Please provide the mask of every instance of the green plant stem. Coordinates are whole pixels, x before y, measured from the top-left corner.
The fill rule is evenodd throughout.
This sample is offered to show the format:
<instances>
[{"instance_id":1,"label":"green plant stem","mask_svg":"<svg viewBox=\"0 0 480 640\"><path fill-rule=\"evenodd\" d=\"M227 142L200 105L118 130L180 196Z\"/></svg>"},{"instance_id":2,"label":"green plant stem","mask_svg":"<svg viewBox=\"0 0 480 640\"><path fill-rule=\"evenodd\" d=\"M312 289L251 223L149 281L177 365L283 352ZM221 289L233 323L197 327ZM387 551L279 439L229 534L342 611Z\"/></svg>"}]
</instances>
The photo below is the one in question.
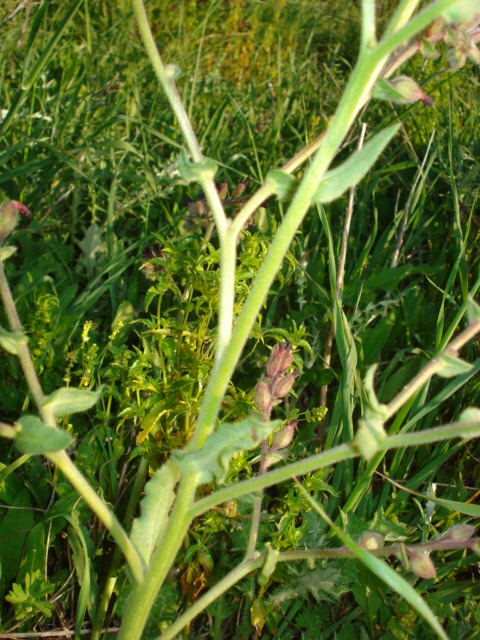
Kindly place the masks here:
<instances>
[{"instance_id":1,"label":"green plant stem","mask_svg":"<svg viewBox=\"0 0 480 640\"><path fill-rule=\"evenodd\" d=\"M406 385L403 389L387 406L387 419L394 415L430 378L432 378L442 365L442 355L448 355L457 356L460 349L472 339L476 335L480 332L480 319L473 322L461 333L437 356L428 363L410 383Z\"/></svg>"},{"instance_id":2,"label":"green plant stem","mask_svg":"<svg viewBox=\"0 0 480 640\"><path fill-rule=\"evenodd\" d=\"M263 475L236 483L219 490L195 502L191 509L192 518L197 516L220 504L264 489L297 476L318 470L360 456L352 444L343 444L307 458L268 472ZM379 443L378 450L383 451L411 446L416 446L458 438L470 439L480 436L480 422L457 422L419 432L400 434L388 437Z\"/></svg>"},{"instance_id":3,"label":"green plant stem","mask_svg":"<svg viewBox=\"0 0 480 640\"><path fill-rule=\"evenodd\" d=\"M65 451L53 452L45 456L54 463L71 483L108 529L125 555L135 581L141 581L143 576L143 567L138 553L118 521L106 503L95 491L74 464ZM19 343L17 354L28 386L36 404L46 428L55 427L55 421L53 415L43 407L45 398L35 370L28 345L25 341L24 343ZM11 328L14 332L23 332L8 282L6 278L3 262L0 258L0 293Z\"/></svg>"},{"instance_id":4,"label":"green plant stem","mask_svg":"<svg viewBox=\"0 0 480 640\"><path fill-rule=\"evenodd\" d=\"M203 596L189 607L157 640L172 640L184 628L200 613L204 610L220 596L250 573L255 570L261 567L265 559L265 554L256 558L244 561L231 571L218 582Z\"/></svg>"},{"instance_id":5,"label":"green plant stem","mask_svg":"<svg viewBox=\"0 0 480 640\"><path fill-rule=\"evenodd\" d=\"M408 22L420 3L420 0L401 0L395 11L393 16L386 30L384 35L388 35L397 31L404 26Z\"/></svg>"},{"instance_id":6,"label":"green plant stem","mask_svg":"<svg viewBox=\"0 0 480 640\"><path fill-rule=\"evenodd\" d=\"M139 556L135 548L119 522L109 507L96 492L74 464L65 451L46 454L47 459L54 463L98 517L109 531L124 554L132 573L134 579L137 583L142 581L143 577L143 567Z\"/></svg>"},{"instance_id":7,"label":"green plant stem","mask_svg":"<svg viewBox=\"0 0 480 640\"><path fill-rule=\"evenodd\" d=\"M217 331L218 341L216 356L216 361L220 358L231 337L233 318L235 283L236 239L230 228L230 222L227 218L214 181L213 176L203 176L198 180L204 192L217 228L220 245L220 297L218 327ZM194 162L200 162L204 158L192 126L174 82L174 68L166 68L161 58L151 31L144 5L142 0L132 0L132 6L137 22L141 37L155 73L177 119L187 146Z\"/></svg>"},{"instance_id":8,"label":"green plant stem","mask_svg":"<svg viewBox=\"0 0 480 640\"><path fill-rule=\"evenodd\" d=\"M361 48L373 48L376 43L376 28L375 5L375 0L362 0L361 6L362 12L362 18L361 22L362 26L361 37Z\"/></svg>"},{"instance_id":9,"label":"green plant stem","mask_svg":"<svg viewBox=\"0 0 480 640\"><path fill-rule=\"evenodd\" d=\"M151 560L145 572L144 578L142 583L134 586L125 611L118 640L139 640L141 636L149 614L159 589L163 583L187 532L191 521L191 505L194 498L196 487L196 480L191 478L184 478L179 486L174 506L163 535Z\"/></svg>"},{"instance_id":10,"label":"green plant stem","mask_svg":"<svg viewBox=\"0 0 480 640\"><path fill-rule=\"evenodd\" d=\"M44 395L38 380L33 364L27 343L25 342L18 345L18 355L28 387L38 408L41 409L44 401ZM6 277L3 260L0 258L0 294L12 332L23 333L23 328L19 319L9 285Z\"/></svg>"},{"instance_id":11,"label":"green plant stem","mask_svg":"<svg viewBox=\"0 0 480 640\"><path fill-rule=\"evenodd\" d=\"M280 267L290 244L312 202L318 184L328 168L356 115L366 99L386 59L364 50L361 56L338 106L336 114L327 131L321 148L314 158L298 188L268 252L259 270L234 328L229 349L224 353L210 379L200 411L191 446L199 448L214 428L220 405L232 374L263 303Z\"/></svg>"},{"instance_id":12,"label":"green plant stem","mask_svg":"<svg viewBox=\"0 0 480 640\"><path fill-rule=\"evenodd\" d=\"M267 554L263 553L255 558L241 563L213 586L181 615L157 640L171 640L193 621L192 620L209 606L224 593L250 573L258 569L264 564ZM356 558L355 552L345 546L340 547L320 549L280 552L276 558L276 562L293 562L317 560ZM480 539L476 538L460 541L445 539L440 539L424 543L416 543L408 545L408 549L416 552L449 551L462 549L475 549L480 543ZM398 556L405 547L403 543L368 550L373 556L384 557Z\"/></svg>"}]
</instances>

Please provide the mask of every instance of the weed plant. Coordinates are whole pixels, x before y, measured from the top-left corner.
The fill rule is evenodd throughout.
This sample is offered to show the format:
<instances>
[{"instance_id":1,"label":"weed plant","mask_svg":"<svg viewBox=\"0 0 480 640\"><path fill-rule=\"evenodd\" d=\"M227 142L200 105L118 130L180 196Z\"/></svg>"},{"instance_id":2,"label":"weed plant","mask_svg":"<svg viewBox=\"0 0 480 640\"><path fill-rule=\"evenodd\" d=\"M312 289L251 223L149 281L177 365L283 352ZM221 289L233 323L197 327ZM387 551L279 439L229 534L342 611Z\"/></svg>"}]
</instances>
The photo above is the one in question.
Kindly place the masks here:
<instances>
[{"instance_id":1,"label":"weed plant","mask_svg":"<svg viewBox=\"0 0 480 640\"><path fill-rule=\"evenodd\" d=\"M476 520L479 477L478 342L480 311L475 300L480 281L478 254L479 115L478 74L480 27L475 0L372 2L214 2L148 3L148 20L141 2L44 1L34 5L9 1L1 8L0 289L5 312L0 317L0 435L0 590L3 600L0 637L67 630L94 638L354 638L475 638L480 630Z\"/></svg>"}]
</instances>

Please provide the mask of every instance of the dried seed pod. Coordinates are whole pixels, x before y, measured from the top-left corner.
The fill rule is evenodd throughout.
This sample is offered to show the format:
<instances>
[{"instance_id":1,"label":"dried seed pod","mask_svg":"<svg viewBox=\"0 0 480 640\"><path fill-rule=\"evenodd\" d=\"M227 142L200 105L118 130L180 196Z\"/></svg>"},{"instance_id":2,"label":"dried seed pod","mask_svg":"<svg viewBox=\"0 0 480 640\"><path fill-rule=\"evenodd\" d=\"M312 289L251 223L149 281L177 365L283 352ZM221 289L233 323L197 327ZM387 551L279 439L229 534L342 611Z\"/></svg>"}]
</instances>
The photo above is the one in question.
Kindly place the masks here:
<instances>
[{"instance_id":1,"label":"dried seed pod","mask_svg":"<svg viewBox=\"0 0 480 640\"><path fill-rule=\"evenodd\" d=\"M459 542L468 540L472 538L475 532L475 530L473 526L465 524L460 524L452 526L448 529L442 537L443 540L450 540Z\"/></svg>"},{"instance_id":2,"label":"dried seed pod","mask_svg":"<svg viewBox=\"0 0 480 640\"><path fill-rule=\"evenodd\" d=\"M358 545L363 548L368 550L372 550L380 548L383 546L383 536L377 532L371 531L364 531L361 535L358 541Z\"/></svg>"},{"instance_id":3,"label":"dried seed pod","mask_svg":"<svg viewBox=\"0 0 480 640\"><path fill-rule=\"evenodd\" d=\"M277 377L271 386L271 393L273 398L283 398L289 394L292 388L296 377L293 373Z\"/></svg>"},{"instance_id":4,"label":"dried seed pod","mask_svg":"<svg viewBox=\"0 0 480 640\"><path fill-rule=\"evenodd\" d=\"M283 449L289 446L293 440L295 428L297 425L297 421L292 421L286 426L275 434L272 444L268 452L270 454L275 452L275 451Z\"/></svg>"}]
</instances>

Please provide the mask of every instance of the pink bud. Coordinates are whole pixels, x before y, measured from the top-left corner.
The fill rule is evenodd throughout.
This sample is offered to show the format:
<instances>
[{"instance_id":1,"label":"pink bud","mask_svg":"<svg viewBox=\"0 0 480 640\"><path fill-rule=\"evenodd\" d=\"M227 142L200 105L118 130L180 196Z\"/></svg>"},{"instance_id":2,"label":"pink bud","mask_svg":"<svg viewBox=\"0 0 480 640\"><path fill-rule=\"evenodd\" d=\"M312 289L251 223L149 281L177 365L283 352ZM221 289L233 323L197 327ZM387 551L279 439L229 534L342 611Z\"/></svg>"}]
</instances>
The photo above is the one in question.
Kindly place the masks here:
<instances>
[{"instance_id":1,"label":"pink bud","mask_svg":"<svg viewBox=\"0 0 480 640\"><path fill-rule=\"evenodd\" d=\"M411 78L405 75L401 75L389 81L389 82L399 95L398 99L395 101L401 104L409 104L421 100L425 107L431 106L433 103L433 99L424 93L419 85Z\"/></svg>"},{"instance_id":2,"label":"pink bud","mask_svg":"<svg viewBox=\"0 0 480 640\"><path fill-rule=\"evenodd\" d=\"M271 388L272 397L277 399L279 398L283 398L289 394L294 384L296 375L292 374L287 374L276 378L276 380L272 383Z\"/></svg>"},{"instance_id":3,"label":"pink bud","mask_svg":"<svg viewBox=\"0 0 480 640\"><path fill-rule=\"evenodd\" d=\"M293 362L292 346L287 342L275 344L267 363L266 372L268 378L273 379L284 373Z\"/></svg>"}]
</instances>

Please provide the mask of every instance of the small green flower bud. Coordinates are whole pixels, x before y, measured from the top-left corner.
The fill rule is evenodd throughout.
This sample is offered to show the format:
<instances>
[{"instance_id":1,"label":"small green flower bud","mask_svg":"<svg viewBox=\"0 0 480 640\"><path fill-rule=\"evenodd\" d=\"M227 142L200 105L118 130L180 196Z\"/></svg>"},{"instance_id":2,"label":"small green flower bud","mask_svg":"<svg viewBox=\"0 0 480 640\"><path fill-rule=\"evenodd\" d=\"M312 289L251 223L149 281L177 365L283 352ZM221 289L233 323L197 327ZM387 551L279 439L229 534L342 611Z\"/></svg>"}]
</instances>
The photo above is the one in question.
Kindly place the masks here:
<instances>
[{"instance_id":1,"label":"small green flower bud","mask_svg":"<svg viewBox=\"0 0 480 640\"><path fill-rule=\"evenodd\" d=\"M419 85L410 77L404 75L400 75L391 80L381 79L377 81L374 93L375 98L386 100L390 100L397 104L411 104L421 100L425 107L433 105L433 99L424 93Z\"/></svg>"},{"instance_id":2,"label":"small green flower bud","mask_svg":"<svg viewBox=\"0 0 480 640\"><path fill-rule=\"evenodd\" d=\"M266 621L266 617L265 604L258 598L253 601L250 611L251 615L251 623L254 627L257 633L257 634L261 634Z\"/></svg>"},{"instance_id":3,"label":"small green flower bud","mask_svg":"<svg viewBox=\"0 0 480 640\"><path fill-rule=\"evenodd\" d=\"M380 549L383 545L383 539L382 535L376 532L372 531L364 531L361 535L358 541L358 545L364 549L371 550Z\"/></svg>"},{"instance_id":4,"label":"small green flower bud","mask_svg":"<svg viewBox=\"0 0 480 640\"><path fill-rule=\"evenodd\" d=\"M475 532L475 530L473 526L465 524L459 524L453 526L448 529L442 537L443 540L449 540L453 541L460 542L468 540L472 538Z\"/></svg>"},{"instance_id":5,"label":"small green flower bud","mask_svg":"<svg viewBox=\"0 0 480 640\"><path fill-rule=\"evenodd\" d=\"M406 547L407 558L408 556L410 570L416 575L424 579L432 579L436 577L436 570L432 561L428 555L422 552L416 552Z\"/></svg>"},{"instance_id":6,"label":"small green flower bud","mask_svg":"<svg viewBox=\"0 0 480 640\"><path fill-rule=\"evenodd\" d=\"M274 379L285 372L293 362L293 355L291 345L287 342L275 344L267 363L266 372L268 378Z\"/></svg>"},{"instance_id":7,"label":"small green flower bud","mask_svg":"<svg viewBox=\"0 0 480 640\"><path fill-rule=\"evenodd\" d=\"M272 397L269 387L270 386L263 381L261 379L257 384L254 391L254 400L256 404L260 410L264 415L267 415L271 407Z\"/></svg>"},{"instance_id":8,"label":"small green flower bud","mask_svg":"<svg viewBox=\"0 0 480 640\"><path fill-rule=\"evenodd\" d=\"M2 244L4 239L14 231L18 222L18 214L29 217L33 216L30 211L26 206L19 202L14 200L4 201L0 206L0 245Z\"/></svg>"}]
</instances>

